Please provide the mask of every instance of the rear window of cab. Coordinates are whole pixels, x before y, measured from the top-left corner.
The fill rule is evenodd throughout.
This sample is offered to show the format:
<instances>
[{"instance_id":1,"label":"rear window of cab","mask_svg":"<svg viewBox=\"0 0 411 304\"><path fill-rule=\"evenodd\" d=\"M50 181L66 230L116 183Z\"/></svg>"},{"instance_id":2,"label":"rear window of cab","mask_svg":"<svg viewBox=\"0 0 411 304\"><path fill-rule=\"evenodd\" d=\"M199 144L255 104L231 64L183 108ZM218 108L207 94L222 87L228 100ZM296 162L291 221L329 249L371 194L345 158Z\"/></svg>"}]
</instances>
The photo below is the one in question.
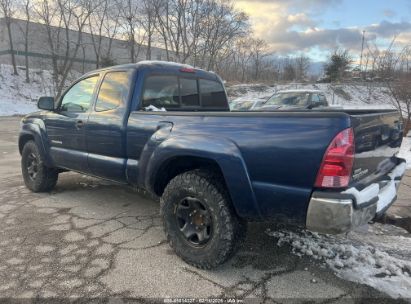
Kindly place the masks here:
<instances>
[{"instance_id":1,"label":"rear window of cab","mask_svg":"<svg viewBox=\"0 0 411 304\"><path fill-rule=\"evenodd\" d=\"M199 78L195 78L183 77L175 75L150 75L145 79L143 88L142 99L142 105L141 110L146 110L147 107L153 106L160 109L164 108L169 111L200 110L228 110L228 102L223 85L218 81Z\"/></svg>"}]
</instances>

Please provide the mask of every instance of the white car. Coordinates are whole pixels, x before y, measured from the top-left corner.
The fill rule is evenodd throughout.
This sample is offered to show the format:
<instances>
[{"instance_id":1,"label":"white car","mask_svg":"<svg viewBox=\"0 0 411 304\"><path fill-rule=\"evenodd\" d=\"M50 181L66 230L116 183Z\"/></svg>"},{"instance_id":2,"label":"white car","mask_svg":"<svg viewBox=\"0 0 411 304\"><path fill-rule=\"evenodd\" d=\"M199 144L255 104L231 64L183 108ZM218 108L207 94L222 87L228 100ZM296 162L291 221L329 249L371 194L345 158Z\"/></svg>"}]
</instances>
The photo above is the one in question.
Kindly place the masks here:
<instances>
[{"instance_id":1,"label":"white car","mask_svg":"<svg viewBox=\"0 0 411 304\"><path fill-rule=\"evenodd\" d=\"M297 108L306 109L311 109L321 107L328 107L329 105L326 98L324 93L319 90L283 90L277 92L273 95L265 102L258 106L253 109L254 110L263 111L278 110L299 109Z\"/></svg>"}]
</instances>

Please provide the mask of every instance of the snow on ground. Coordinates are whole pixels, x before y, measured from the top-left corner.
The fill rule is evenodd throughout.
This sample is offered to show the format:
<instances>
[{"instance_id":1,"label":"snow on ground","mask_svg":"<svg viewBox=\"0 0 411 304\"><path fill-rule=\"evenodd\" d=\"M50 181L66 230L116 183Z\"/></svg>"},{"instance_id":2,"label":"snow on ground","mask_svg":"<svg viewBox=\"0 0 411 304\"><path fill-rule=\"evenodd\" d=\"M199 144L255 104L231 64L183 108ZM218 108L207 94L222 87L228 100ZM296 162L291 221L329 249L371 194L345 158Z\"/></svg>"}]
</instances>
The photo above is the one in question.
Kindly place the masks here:
<instances>
[{"instance_id":1,"label":"snow on ground","mask_svg":"<svg viewBox=\"0 0 411 304\"><path fill-rule=\"evenodd\" d=\"M283 246L287 244L292 247L292 253L300 257L306 256L314 259L333 270L338 277L355 282L368 285L384 292L394 298L411 298L411 238L407 231L394 226L375 223L367 226L365 230L351 232L346 235L324 235L310 232L305 230L291 231L287 230L275 231L266 231L270 235L277 239L277 246Z\"/></svg>"},{"instance_id":2,"label":"snow on ground","mask_svg":"<svg viewBox=\"0 0 411 304\"><path fill-rule=\"evenodd\" d=\"M40 96L53 96L52 85L52 77L50 72L46 70L42 70L34 69L30 70L30 83L25 83L25 69L21 67L18 67L18 71L19 75L13 75L13 71L11 65L0 65L0 116L6 116L20 114L26 114L37 110L37 101Z\"/></svg>"},{"instance_id":3,"label":"snow on ground","mask_svg":"<svg viewBox=\"0 0 411 304\"><path fill-rule=\"evenodd\" d=\"M400 157L406 159L407 163L407 168L410 169L411 169L411 132L410 132L407 137L403 138L401 149L398 155Z\"/></svg>"}]
</instances>

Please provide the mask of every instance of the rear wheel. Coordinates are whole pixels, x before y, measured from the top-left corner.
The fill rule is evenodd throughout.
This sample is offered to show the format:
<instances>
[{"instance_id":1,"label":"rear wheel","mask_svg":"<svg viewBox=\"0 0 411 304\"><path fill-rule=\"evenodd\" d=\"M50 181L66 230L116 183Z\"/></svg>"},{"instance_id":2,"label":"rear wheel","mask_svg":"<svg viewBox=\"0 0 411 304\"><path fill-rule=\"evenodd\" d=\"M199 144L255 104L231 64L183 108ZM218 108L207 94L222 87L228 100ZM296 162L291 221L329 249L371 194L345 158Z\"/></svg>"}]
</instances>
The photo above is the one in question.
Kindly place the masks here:
<instances>
[{"instance_id":1,"label":"rear wheel","mask_svg":"<svg viewBox=\"0 0 411 304\"><path fill-rule=\"evenodd\" d=\"M161 199L161 213L167 238L171 246L179 257L188 263L198 268L209 269L217 266L223 263L235 253L244 238L246 231L246 222L237 217L233 209L228 195L219 176L210 172L195 170L179 175L170 181L165 190Z\"/></svg>"},{"instance_id":2,"label":"rear wheel","mask_svg":"<svg viewBox=\"0 0 411 304\"><path fill-rule=\"evenodd\" d=\"M47 192L52 190L55 186L57 182L58 178L58 172L56 169L47 167L45 166L43 158L39 151L38 147L35 142L31 140L26 143L23 148L22 153L21 165L22 173L25 184L31 191L36 192Z\"/></svg>"}]
</instances>

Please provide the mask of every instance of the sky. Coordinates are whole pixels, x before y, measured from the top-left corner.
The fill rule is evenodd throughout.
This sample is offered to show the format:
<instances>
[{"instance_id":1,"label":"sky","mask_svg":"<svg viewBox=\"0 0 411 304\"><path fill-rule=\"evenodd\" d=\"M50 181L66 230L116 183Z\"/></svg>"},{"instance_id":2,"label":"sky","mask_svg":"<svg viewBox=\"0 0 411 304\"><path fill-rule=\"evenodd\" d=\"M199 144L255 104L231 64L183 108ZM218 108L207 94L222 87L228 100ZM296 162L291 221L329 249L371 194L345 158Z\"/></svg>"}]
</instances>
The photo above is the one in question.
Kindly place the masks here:
<instances>
[{"instance_id":1,"label":"sky","mask_svg":"<svg viewBox=\"0 0 411 304\"><path fill-rule=\"evenodd\" d=\"M250 16L250 20L255 36L266 40L269 44L272 51L281 56L305 54L315 61L323 61L331 51L338 47L350 49L353 56L359 56L361 48L362 32L365 31L366 47L384 49L396 37L395 46L399 48L411 44L411 0L266 0L236 0L235 5L244 11Z\"/></svg>"}]
</instances>

